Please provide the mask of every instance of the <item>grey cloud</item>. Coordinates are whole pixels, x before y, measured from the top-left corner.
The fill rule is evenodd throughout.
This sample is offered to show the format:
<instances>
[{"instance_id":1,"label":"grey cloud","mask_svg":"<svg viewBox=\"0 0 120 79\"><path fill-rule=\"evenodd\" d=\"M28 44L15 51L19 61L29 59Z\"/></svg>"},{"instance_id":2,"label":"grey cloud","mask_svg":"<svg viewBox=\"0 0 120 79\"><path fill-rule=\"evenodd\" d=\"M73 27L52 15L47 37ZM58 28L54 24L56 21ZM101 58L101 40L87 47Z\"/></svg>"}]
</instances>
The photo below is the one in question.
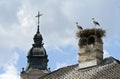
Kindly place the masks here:
<instances>
[{"instance_id":1,"label":"grey cloud","mask_svg":"<svg viewBox=\"0 0 120 79\"><path fill-rule=\"evenodd\" d=\"M4 0L1 0L0 3L0 24L4 26L2 27L8 27L9 28L13 23L17 23L17 15L16 14L19 9L19 8L21 4L21 2L20 1L12 0L8 1Z\"/></svg>"},{"instance_id":2,"label":"grey cloud","mask_svg":"<svg viewBox=\"0 0 120 79\"><path fill-rule=\"evenodd\" d=\"M4 27L2 28L4 29L0 28L0 30L3 30L6 32L2 32L0 31L0 36L4 37L3 38L3 39L0 43L0 47L1 47L5 48L7 44L8 47L6 49L2 49L2 50L11 49L11 50L8 50L6 54L9 52L10 52L16 47L20 48L27 51L31 46L31 45L33 42L32 38L36 31L36 27L37 25L36 20L34 16L35 16L38 10L39 10L43 13L43 17L41 19L41 25L40 29L44 39L45 43L45 45L51 48L51 46L52 44L52 47L57 46L63 46L65 47L69 45L76 45L76 36L75 38L76 29L75 22L78 21L84 28L88 27L92 28L93 27L91 19L93 17L97 19L101 24L103 29L107 30L109 35L119 34L120 33L118 29L120 24L119 23L118 21L120 20L118 13L120 13L119 11L116 11L116 7L119 7L116 4L118 0L93 0L94 1L86 0L58 0L60 1L56 0L26 0L18 1L14 0L10 1L4 0L4 1L0 3L0 27ZM24 14L23 17L20 18L20 16L18 14L20 10L23 10ZM22 26L23 22L24 23L23 19L27 17L28 25L27 22L25 26ZM113 40L111 36L110 38L109 36L105 38L108 38L109 40ZM113 27L113 26L116 26L113 31ZM4 39L4 44L2 43L3 41ZM112 29L112 31L111 33L111 30L109 29ZM8 28L11 27L13 28ZM1 53L2 54L5 52ZM117 23L116 21L117 19ZM116 32L117 30L117 34ZM12 47L11 45L12 43Z\"/></svg>"}]
</instances>

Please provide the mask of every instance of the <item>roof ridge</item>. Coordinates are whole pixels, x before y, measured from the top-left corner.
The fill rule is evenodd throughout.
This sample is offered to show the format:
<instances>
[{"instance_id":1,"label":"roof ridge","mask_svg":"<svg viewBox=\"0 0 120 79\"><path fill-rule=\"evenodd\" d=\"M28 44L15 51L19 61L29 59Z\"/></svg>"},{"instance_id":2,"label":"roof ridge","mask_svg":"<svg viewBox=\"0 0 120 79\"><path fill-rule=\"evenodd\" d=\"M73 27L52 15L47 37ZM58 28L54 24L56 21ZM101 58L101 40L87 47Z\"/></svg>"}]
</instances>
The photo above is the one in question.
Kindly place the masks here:
<instances>
[{"instance_id":1,"label":"roof ridge","mask_svg":"<svg viewBox=\"0 0 120 79\"><path fill-rule=\"evenodd\" d=\"M99 64L102 65L109 64L114 62L119 63L120 63L120 61L111 56L110 57L104 58L102 62Z\"/></svg>"}]
</instances>

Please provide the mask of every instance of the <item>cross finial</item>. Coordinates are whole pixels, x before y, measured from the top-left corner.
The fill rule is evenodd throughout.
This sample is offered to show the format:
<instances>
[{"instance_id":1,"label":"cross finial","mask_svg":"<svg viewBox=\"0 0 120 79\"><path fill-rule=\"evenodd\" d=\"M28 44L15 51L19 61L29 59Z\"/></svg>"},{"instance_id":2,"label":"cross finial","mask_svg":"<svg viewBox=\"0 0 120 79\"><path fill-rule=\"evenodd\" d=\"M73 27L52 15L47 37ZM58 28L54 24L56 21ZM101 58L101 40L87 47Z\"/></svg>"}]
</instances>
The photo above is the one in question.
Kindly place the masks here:
<instances>
[{"instance_id":1,"label":"cross finial","mask_svg":"<svg viewBox=\"0 0 120 79\"><path fill-rule=\"evenodd\" d=\"M40 22L39 21L40 16L42 16L42 13L41 15L39 11L38 10L38 15L36 16L38 19L38 26Z\"/></svg>"},{"instance_id":2,"label":"cross finial","mask_svg":"<svg viewBox=\"0 0 120 79\"><path fill-rule=\"evenodd\" d=\"M38 24L37 33L39 33L39 26L40 20L40 16L42 16L42 13L41 15L39 11L38 10L38 15L34 17L37 17L38 19Z\"/></svg>"}]
</instances>

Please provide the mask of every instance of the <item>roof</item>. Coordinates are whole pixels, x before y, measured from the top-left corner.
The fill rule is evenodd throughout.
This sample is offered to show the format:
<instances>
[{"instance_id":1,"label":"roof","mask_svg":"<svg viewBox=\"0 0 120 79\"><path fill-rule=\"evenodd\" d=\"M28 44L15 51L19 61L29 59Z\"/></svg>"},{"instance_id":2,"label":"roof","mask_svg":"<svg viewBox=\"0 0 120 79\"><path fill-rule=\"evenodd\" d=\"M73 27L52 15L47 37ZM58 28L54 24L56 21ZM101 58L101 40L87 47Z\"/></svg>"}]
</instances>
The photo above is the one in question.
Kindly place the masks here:
<instances>
[{"instance_id":1,"label":"roof","mask_svg":"<svg viewBox=\"0 0 120 79\"><path fill-rule=\"evenodd\" d=\"M65 67L59 69L50 73L39 78L40 79L120 79L120 61L115 59L116 58L110 57L106 58L102 61L102 63L96 66L86 68L80 69L79 70L78 64Z\"/></svg>"}]
</instances>

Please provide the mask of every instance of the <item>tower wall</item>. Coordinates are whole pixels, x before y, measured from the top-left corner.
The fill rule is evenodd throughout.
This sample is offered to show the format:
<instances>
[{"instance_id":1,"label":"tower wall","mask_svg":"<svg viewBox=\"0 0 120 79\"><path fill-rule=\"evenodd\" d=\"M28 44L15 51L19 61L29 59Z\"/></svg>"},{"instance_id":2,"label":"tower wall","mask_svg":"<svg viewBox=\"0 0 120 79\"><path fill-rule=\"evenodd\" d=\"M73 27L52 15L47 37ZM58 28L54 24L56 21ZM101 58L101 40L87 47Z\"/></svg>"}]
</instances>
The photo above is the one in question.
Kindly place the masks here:
<instances>
[{"instance_id":1,"label":"tower wall","mask_svg":"<svg viewBox=\"0 0 120 79\"><path fill-rule=\"evenodd\" d=\"M21 72L20 79L37 79L44 75L45 75L45 71L36 69L33 69L28 72Z\"/></svg>"},{"instance_id":2,"label":"tower wall","mask_svg":"<svg viewBox=\"0 0 120 79\"><path fill-rule=\"evenodd\" d=\"M77 34L77 35L80 39L79 40L79 53L78 51L79 58L78 63L79 61L79 68L84 68L97 65L100 64L103 59L103 47L102 36L104 35L104 31L100 29L84 29L86 30L79 31Z\"/></svg>"}]
</instances>

